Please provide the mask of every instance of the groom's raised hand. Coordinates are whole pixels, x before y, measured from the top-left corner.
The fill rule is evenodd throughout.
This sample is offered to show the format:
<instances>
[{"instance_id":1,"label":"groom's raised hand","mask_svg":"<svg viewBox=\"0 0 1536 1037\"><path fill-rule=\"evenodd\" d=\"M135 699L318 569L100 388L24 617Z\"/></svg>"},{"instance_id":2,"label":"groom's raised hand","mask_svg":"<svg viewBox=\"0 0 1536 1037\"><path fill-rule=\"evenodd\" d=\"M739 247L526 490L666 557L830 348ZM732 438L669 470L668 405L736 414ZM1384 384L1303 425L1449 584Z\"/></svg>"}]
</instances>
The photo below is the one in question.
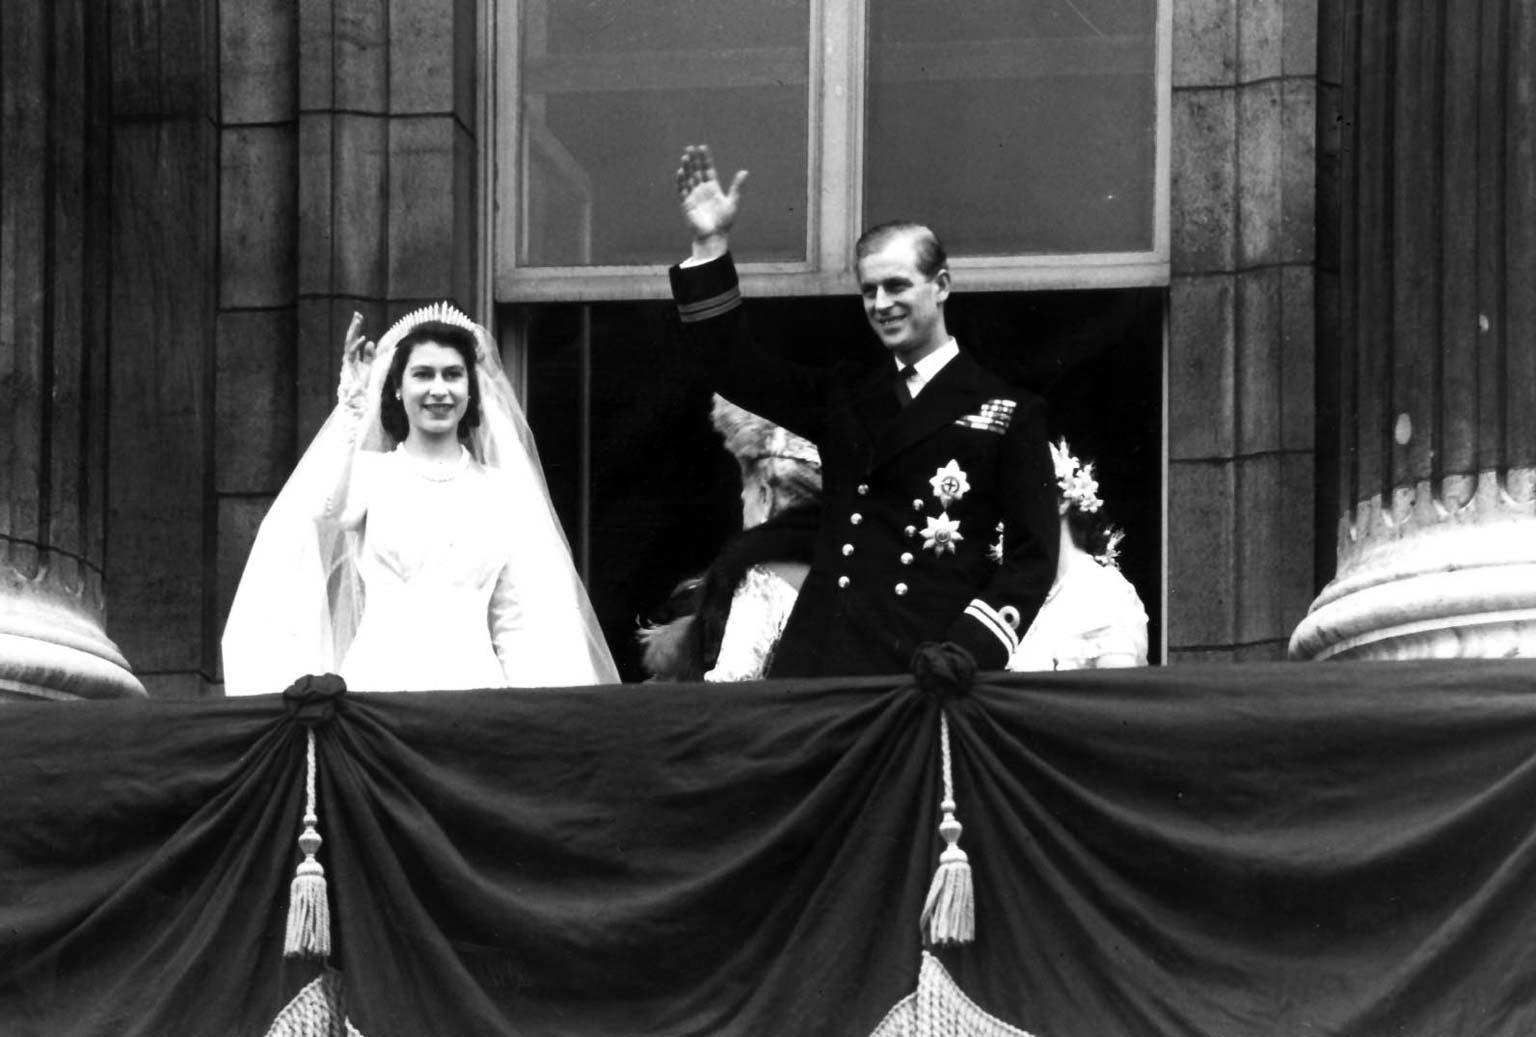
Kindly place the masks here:
<instances>
[{"instance_id":1,"label":"groom's raised hand","mask_svg":"<svg viewBox=\"0 0 1536 1037\"><path fill-rule=\"evenodd\" d=\"M676 175L682 215L693 236L693 260L700 261L714 259L729 250L729 235L739 210L741 186L749 175L746 170L737 171L728 189L722 189L707 145L691 145L684 148Z\"/></svg>"}]
</instances>

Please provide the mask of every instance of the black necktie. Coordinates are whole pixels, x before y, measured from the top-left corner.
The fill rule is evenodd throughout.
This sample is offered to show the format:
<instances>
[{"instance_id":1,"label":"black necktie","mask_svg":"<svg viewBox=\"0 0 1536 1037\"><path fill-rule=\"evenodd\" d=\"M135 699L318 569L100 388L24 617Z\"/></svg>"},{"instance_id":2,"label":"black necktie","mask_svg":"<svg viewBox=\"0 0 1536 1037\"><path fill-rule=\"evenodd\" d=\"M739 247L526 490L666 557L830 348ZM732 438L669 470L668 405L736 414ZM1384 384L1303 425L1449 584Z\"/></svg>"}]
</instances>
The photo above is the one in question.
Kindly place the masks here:
<instances>
[{"instance_id":1,"label":"black necktie","mask_svg":"<svg viewBox=\"0 0 1536 1037\"><path fill-rule=\"evenodd\" d=\"M917 369L912 364L904 364L898 372L897 395L903 407L910 403L913 398L909 385L910 380L917 374Z\"/></svg>"}]
</instances>

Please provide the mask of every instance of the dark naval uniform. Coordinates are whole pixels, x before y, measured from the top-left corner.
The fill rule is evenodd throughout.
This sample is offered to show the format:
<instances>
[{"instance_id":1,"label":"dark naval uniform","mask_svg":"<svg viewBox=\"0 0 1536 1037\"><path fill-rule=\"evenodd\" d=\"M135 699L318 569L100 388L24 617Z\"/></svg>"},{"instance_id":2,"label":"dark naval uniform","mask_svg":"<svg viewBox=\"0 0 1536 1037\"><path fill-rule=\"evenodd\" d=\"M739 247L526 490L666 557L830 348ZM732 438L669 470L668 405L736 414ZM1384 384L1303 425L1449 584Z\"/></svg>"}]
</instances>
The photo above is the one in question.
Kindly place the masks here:
<instances>
[{"instance_id":1,"label":"dark naval uniform","mask_svg":"<svg viewBox=\"0 0 1536 1037\"><path fill-rule=\"evenodd\" d=\"M1059 534L1053 467L1048 453L1043 402L984 370L962 351L943 367L905 407L893 362L860 373L818 371L790 364L757 347L743 316L736 272L729 255L698 266L671 268L672 287L686 336L708 352L716 390L734 402L816 443L823 463L824 515L812 565L771 663L770 676L814 676L906 672L918 643L949 639L969 649L982 669L1002 669L1053 583Z\"/></svg>"}]
</instances>

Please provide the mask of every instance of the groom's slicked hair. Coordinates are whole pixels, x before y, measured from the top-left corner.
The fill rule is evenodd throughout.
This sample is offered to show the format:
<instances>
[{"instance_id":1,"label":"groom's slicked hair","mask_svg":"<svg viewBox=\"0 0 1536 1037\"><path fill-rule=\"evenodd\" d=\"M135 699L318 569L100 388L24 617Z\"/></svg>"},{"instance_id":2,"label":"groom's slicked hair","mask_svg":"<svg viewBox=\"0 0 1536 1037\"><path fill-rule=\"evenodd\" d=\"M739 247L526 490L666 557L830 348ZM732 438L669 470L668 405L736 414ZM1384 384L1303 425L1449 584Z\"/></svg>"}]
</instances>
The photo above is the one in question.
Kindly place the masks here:
<instances>
[{"instance_id":1,"label":"groom's slicked hair","mask_svg":"<svg viewBox=\"0 0 1536 1037\"><path fill-rule=\"evenodd\" d=\"M924 276L931 279L942 269L947 268L947 253L935 232L927 224L906 220L896 220L879 224L868 229L860 236L855 246L856 263L886 245L892 238L911 235L916 255L917 268Z\"/></svg>"},{"instance_id":2,"label":"groom's slicked hair","mask_svg":"<svg viewBox=\"0 0 1536 1037\"><path fill-rule=\"evenodd\" d=\"M437 321L428 321L418 325L400 340L391 361L382 390L380 419L386 433L397 442L403 442L408 436L410 427L403 403L396 395L401 385L405 368L415 346L425 342L432 342L454 349L464 361L469 389L468 405L457 429L460 440L467 439L471 431L480 424L479 397L476 370L477 343L473 334L465 328Z\"/></svg>"}]
</instances>

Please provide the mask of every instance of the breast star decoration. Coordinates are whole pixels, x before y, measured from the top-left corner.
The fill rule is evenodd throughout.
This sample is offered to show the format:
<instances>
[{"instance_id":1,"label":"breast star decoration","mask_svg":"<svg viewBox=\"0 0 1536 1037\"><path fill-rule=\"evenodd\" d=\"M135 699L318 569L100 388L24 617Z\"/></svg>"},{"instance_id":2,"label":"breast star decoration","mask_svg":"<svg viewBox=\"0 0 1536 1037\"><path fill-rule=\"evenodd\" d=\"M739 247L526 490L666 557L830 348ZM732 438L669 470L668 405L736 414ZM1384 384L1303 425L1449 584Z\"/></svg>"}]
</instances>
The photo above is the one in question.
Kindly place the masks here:
<instances>
[{"instance_id":1,"label":"breast star decoration","mask_svg":"<svg viewBox=\"0 0 1536 1037\"><path fill-rule=\"evenodd\" d=\"M963 497L970 489L968 476L953 458L944 466L936 470L934 476L929 480L934 494L945 508Z\"/></svg>"},{"instance_id":2,"label":"breast star decoration","mask_svg":"<svg viewBox=\"0 0 1536 1037\"><path fill-rule=\"evenodd\" d=\"M931 550L937 555L952 554L956 551L955 543L964 539L959 530L960 523L956 520L952 519L944 512L937 516L925 516L926 524L922 532L924 539L924 549Z\"/></svg>"}]
</instances>

